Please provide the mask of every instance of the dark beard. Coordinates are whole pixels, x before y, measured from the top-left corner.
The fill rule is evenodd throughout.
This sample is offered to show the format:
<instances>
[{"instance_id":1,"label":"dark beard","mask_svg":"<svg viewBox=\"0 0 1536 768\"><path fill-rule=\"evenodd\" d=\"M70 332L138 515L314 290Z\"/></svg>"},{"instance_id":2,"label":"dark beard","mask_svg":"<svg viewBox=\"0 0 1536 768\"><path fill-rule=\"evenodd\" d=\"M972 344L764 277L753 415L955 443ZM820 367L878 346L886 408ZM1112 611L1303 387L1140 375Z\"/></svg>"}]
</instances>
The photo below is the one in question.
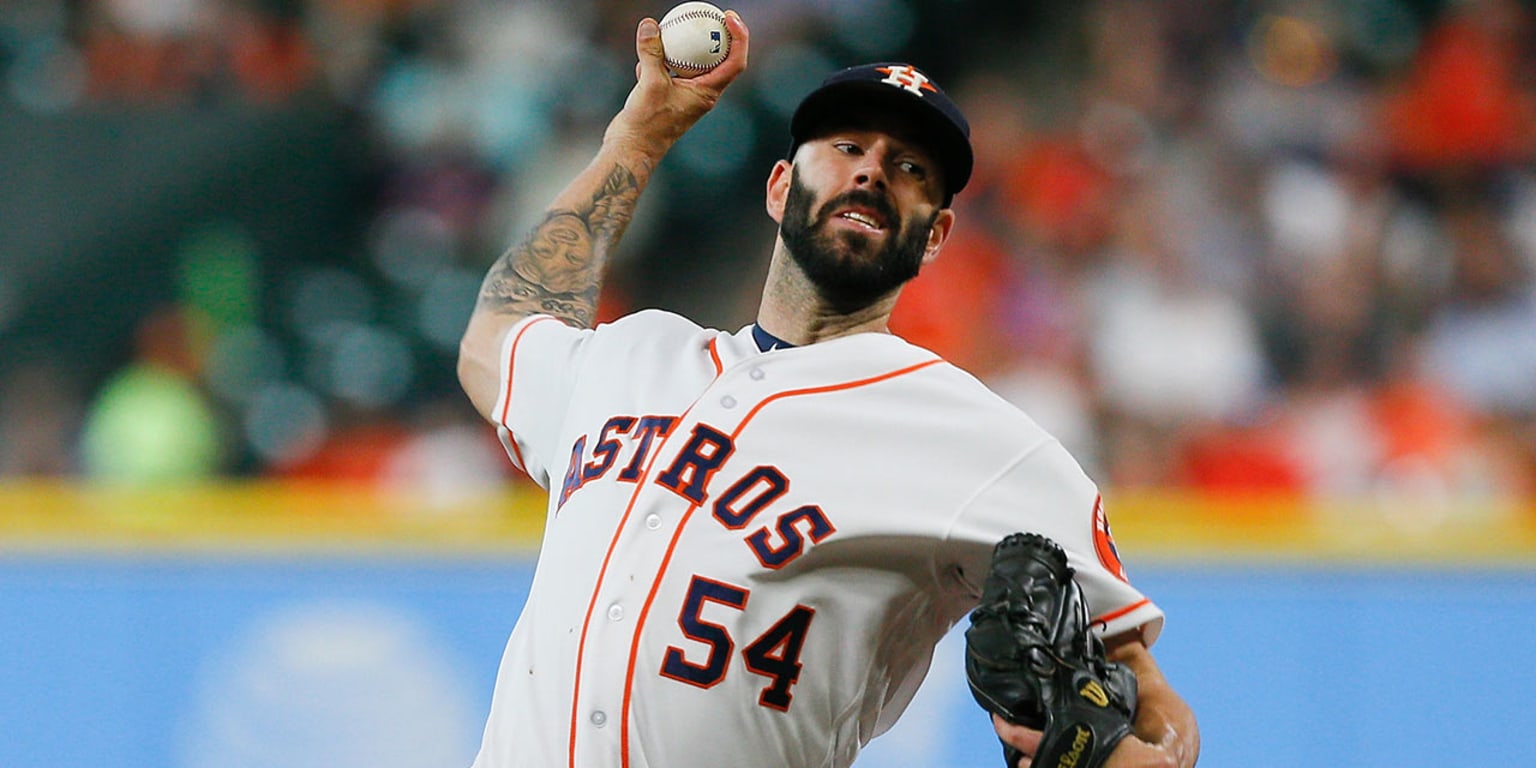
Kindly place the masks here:
<instances>
[{"instance_id":1,"label":"dark beard","mask_svg":"<svg viewBox=\"0 0 1536 768\"><path fill-rule=\"evenodd\" d=\"M937 210L924 221L912 221L901 228L879 252L869 253L872 241L853 232L829 234L825 226L836 209L851 203L877 211L885 222L898 222L898 214L886 198L865 190L854 190L828 201L812 219L813 196L793 171L779 233L792 258L816 288L822 299L839 312L847 313L864 309L918 275L931 227L938 216Z\"/></svg>"}]
</instances>

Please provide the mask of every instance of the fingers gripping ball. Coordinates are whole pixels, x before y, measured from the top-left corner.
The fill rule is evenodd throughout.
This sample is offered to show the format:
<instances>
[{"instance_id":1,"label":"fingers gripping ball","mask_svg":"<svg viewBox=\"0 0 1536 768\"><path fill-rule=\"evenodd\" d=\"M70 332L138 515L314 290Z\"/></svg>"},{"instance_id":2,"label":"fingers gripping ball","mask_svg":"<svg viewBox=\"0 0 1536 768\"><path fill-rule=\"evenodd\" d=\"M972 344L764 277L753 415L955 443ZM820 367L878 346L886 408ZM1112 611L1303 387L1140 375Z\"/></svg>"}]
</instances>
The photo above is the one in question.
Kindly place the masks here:
<instances>
[{"instance_id":1,"label":"fingers gripping ball","mask_svg":"<svg viewBox=\"0 0 1536 768\"><path fill-rule=\"evenodd\" d=\"M966 634L966 675L973 695L982 707L1008 720L1044 732L1032 764L1033 768L1099 768L1122 738L1130 733L1138 696L1135 676L1128 667L1107 661L1102 642L1089 631L1087 609L1064 552L1046 537L1022 533L1010 535L994 547L991 569ZM1010 768L1017 765L1022 754L1005 744L1005 758Z\"/></svg>"},{"instance_id":2,"label":"fingers gripping ball","mask_svg":"<svg viewBox=\"0 0 1536 768\"><path fill-rule=\"evenodd\" d=\"M691 78L709 71L722 62L730 52L731 36L725 24L725 15L719 8L708 2L684 2L671 9L659 22L662 44L667 66L675 77Z\"/></svg>"}]
</instances>

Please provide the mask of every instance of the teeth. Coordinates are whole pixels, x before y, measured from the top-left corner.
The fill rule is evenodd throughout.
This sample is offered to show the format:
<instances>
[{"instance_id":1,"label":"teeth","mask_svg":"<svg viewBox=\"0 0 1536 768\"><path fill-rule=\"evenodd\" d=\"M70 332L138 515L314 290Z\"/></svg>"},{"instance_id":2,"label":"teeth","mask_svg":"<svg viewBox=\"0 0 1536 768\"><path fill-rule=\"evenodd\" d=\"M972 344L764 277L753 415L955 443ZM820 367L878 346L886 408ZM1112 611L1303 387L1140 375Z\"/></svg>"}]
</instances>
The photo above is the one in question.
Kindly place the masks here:
<instances>
[{"instance_id":1,"label":"teeth","mask_svg":"<svg viewBox=\"0 0 1536 768\"><path fill-rule=\"evenodd\" d=\"M852 212L841 213L842 217L865 225L869 227L879 229L879 224L873 219L863 214Z\"/></svg>"}]
</instances>

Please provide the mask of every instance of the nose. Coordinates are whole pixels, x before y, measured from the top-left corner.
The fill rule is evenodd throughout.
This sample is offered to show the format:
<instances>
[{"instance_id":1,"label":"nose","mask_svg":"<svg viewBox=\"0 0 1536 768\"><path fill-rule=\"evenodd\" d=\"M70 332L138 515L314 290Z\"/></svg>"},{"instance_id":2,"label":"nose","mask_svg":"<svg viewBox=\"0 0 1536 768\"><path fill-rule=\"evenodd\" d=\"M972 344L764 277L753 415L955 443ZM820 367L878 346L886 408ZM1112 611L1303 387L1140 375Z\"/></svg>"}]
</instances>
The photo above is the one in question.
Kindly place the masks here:
<instances>
[{"instance_id":1,"label":"nose","mask_svg":"<svg viewBox=\"0 0 1536 768\"><path fill-rule=\"evenodd\" d=\"M855 184L861 188L867 188L883 191L887 188L888 175L885 166L886 157L884 152L877 149L872 149L861 156L861 160L855 170Z\"/></svg>"},{"instance_id":2,"label":"nose","mask_svg":"<svg viewBox=\"0 0 1536 768\"><path fill-rule=\"evenodd\" d=\"M886 187L885 177L882 169L876 167L868 170L861 170L857 175L855 180L858 187L863 188L869 188L883 191Z\"/></svg>"}]
</instances>

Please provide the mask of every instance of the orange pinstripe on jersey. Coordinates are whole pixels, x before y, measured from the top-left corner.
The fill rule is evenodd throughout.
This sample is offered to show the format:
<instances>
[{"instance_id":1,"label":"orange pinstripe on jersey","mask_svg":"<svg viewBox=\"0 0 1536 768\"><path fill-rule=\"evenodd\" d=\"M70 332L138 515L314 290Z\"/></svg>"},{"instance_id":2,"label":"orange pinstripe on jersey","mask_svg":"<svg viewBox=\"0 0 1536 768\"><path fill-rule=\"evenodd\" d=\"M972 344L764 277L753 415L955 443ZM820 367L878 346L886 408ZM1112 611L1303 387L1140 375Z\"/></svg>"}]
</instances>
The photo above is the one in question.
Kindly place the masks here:
<instances>
[{"instance_id":1,"label":"orange pinstripe on jersey","mask_svg":"<svg viewBox=\"0 0 1536 768\"><path fill-rule=\"evenodd\" d=\"M1149 598L1144 599L1121 608L1107 613L1093 619L1091 623L1096 624L1107 624L1115 619L1130 613L1148 604L1151 602Z\"/></svg>"},{"instance_id":2,"label":"orange pinstripe on jersey","mask_svg":"<svg viewBox=\"0 0 1536 768\"><path fill-rule=\"evenodd\" d=\"M576 745L584 648L595 607L612 557L640 494L647 485L657 456L662 453L666 443L676 431L660 436L660 441L653 447L619 522L615 528L598 574L597 580L584 616L576 654L577 664L573 681L572 707L569 734L568 760L570 768L578 768L576 760ZM683 421L692 409L692 404L679 417L679 422ZM623 712L628 710L627 695ZM627 766L627 749L624 759ZM624 729L627 736L627 722ZM643 612L640 621L643 622ZM671 554L670 548L667 557Z\"/></svg>"},{"instance_id":3,"label":"orange pinstripe on jersey","mask_svg":"<svg viewBox=\"0 0 1536 768\"><path fill-rule=\"evenodd\" d=\"M863 380L839 384L785 391L766 398L755 406L747 415L732 435L733 440L756 414L769 403L781 398L811 394L818 394L863 386L894 378L944 361L938 357L930 360Z\"/></svg>"},{"instance_id":4,"label":"orange pinstripe on jersey","mask_svg":"<svg viewBox=\"0 0 1536 768\"><path fill-rule=\"evenodd\" d=\"M523 336L532 326L545 321L555 321L553 317L546 316L532 319L519 330L512 342L505 379L507 389L504 403L499 418L498 423L507 428L511 438L510 442L518 468L523 470L525 466L515 435L511 435L511 428L507 424L508 413L512 399L513 371L515 366L517 345L521 342Z\"/></svg>"},{"instance_id":5,"label":"orange pinstripe on jersey","mask_svg":"<svg viewBox=\"0 0 1536 768\"><path fill-rule=\"evenodd\" d=\"M716 378L722 373L724 367L717 348L717 339L711 339L708 344L708 348L713 365L714 365Z\"/></svg>"}]
</instances>

